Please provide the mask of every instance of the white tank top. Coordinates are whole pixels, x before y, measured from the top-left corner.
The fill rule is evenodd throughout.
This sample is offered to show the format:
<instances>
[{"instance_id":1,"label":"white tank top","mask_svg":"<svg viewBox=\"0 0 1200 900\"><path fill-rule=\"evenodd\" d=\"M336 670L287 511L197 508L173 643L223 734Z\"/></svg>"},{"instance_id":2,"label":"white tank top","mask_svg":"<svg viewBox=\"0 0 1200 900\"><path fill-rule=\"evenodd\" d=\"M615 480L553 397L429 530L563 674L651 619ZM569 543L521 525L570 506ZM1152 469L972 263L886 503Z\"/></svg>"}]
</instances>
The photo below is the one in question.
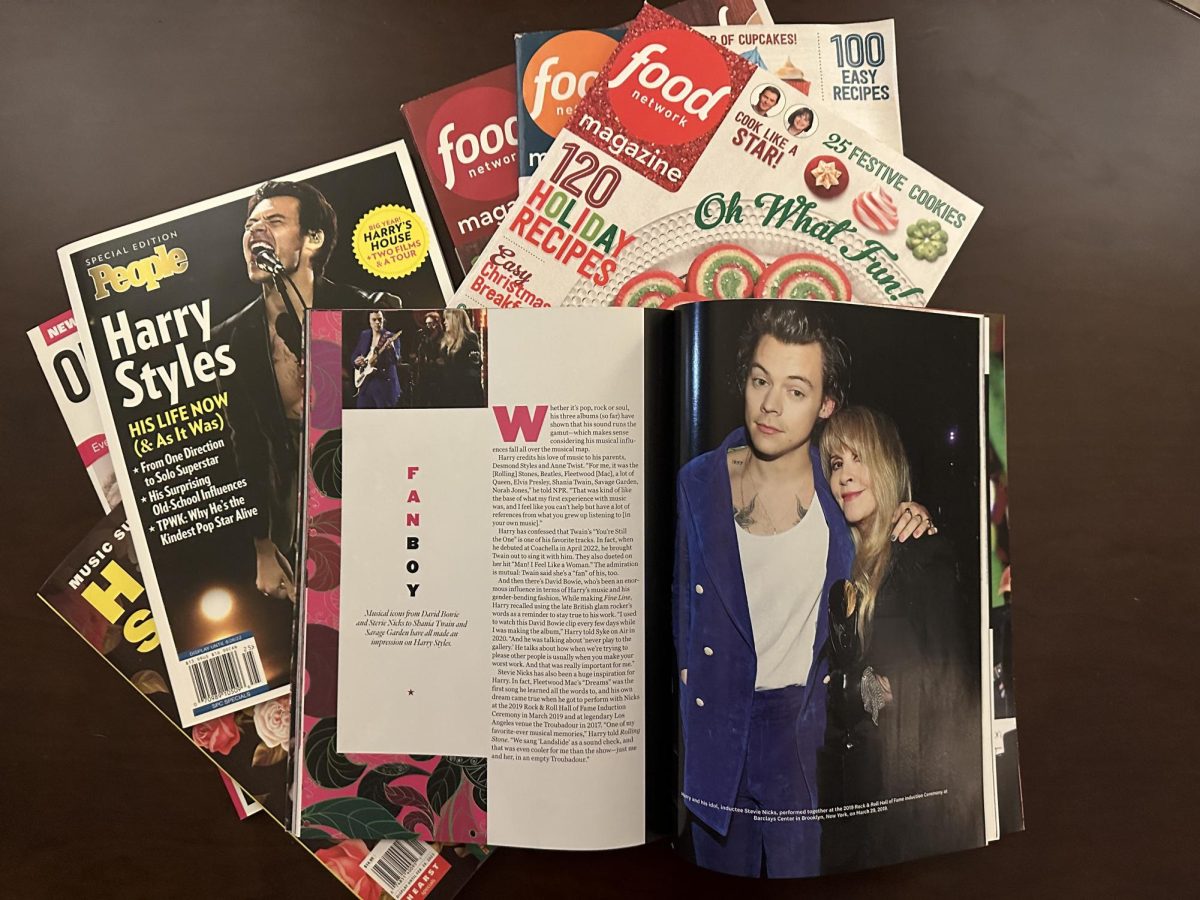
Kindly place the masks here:
<instances>
[{"instance_id":1,"label":"white tank top","mask_svg":"<svg viewBox=\"0 0 1200 900\"><path fill-rule=\"evenodd\" d=\"M829 531L818 497L814 492L812 505L802 520L786 532L765 536L754 535L735 525L757 659L756 691L805 684L812 664L821 594L826 576Z\"/></svg>"}]
</instances>

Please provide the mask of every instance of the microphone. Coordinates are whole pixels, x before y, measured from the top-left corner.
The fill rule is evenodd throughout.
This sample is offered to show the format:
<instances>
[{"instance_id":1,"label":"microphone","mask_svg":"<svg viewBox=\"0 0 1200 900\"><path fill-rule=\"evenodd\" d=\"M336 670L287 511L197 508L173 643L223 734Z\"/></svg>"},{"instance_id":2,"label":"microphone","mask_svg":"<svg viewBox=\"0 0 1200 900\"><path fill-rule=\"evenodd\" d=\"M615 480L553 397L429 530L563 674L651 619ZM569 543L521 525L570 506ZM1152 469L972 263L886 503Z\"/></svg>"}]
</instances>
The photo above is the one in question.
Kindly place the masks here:
<instances>
[{"instance_id":1,"label":"microphone","mask_svg":"<svg viewBox=\"0 0 1200 900\"><path fill-rule=\"evenodd\" d=\"M250 246L250 251L257 266L272 275L285 301L283 311L276 317L274 324L276 333L293 355L299 360L303 360L303 339L300 321L296 313L292 308L283 279L287 278L284 267L272 247L264 241L255 241Z\"/></svg>"},{"instance_id":2,"label":"microphone","mask_svg":"<svg viewBox=\"0 0 1200 900\"><path fill-rule=\"evenodd\" d=\"M284 273L284 267L272 248L264 242L256 242L251 245L250 250L258 267L273 275L279 275Z\"/></svg>"}]
</instances>

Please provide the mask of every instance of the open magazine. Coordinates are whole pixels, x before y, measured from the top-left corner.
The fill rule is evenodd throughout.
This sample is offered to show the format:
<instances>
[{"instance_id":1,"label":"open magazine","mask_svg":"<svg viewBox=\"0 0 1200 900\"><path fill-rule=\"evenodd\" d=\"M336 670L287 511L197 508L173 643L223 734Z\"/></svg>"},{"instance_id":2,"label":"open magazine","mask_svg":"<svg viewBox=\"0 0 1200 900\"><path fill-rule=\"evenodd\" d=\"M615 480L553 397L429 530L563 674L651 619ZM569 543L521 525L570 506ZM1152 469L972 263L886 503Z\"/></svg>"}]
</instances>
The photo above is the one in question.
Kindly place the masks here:
<instances>
[{"instance_id":1,"label":"open magazine","mask_svg":"<svg viewBox=\"0 0 1200 900\"><path fill-rule=\"evenodd\" d=\"M555 849L595 849L634 845L664 833L701 866L737 874L787 876L850 870L982 844L997 836L988 609L991 604L986 459L988 319L975 315L830 303L753 300L664 310L355 310L310 312L301 665L294 829L336 802L385 834L422 825L449 839ZM904 541L888 541L894 517Z\"/></svg>"}]
</instances>

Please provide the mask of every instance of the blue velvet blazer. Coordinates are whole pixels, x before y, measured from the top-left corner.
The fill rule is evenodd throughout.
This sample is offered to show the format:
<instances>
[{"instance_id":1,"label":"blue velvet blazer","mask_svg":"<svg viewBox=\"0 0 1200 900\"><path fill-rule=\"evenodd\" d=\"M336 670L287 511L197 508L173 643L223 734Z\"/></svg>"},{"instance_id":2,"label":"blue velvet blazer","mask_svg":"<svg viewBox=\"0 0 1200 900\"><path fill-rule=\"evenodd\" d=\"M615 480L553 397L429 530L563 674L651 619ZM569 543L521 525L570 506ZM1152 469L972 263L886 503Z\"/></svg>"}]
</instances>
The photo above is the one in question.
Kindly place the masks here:
<instances>
[{"instance_id":1,"label":"blue velvet blazer","mask_svg":"<svg viewBox=\"0 0 1200 900\"><path fill-rule=\"evenodd\" d=\"M695 458L680 470L677 483L677 543L673 590L674 639L679 669L688 669L687 685L679 683L683 738L683 791L685 804L696 819L721 834L726 834L746 758L751 707L755 688L757 660L732 508L726 452L749 442L744 428L738 428L716 449ZM821 652L828 633L827 603L831 583L848 577L855 553L848 528L823 473L815 440L810 449L816 492L829 528L829 545L812 664L804 689L803 707L794 734L781 735L781 739L796 739L803 769L794 776L806 782L812 808L817 808L817 755L825 731L827 662ZM808 823L819 834L818 823Z\"/></svg>"}]
</instances>

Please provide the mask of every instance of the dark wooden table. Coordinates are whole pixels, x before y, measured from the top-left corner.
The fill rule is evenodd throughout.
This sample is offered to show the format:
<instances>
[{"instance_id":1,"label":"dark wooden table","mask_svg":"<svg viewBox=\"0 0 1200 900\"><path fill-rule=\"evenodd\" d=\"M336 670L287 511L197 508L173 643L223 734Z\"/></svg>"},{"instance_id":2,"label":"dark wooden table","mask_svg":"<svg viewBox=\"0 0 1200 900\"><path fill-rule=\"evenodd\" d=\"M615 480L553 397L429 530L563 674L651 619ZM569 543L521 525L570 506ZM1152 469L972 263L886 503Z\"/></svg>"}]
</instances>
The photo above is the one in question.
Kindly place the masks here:
<instances>
[{"instance_id":1,"label":"dark wooden table","mask_svg":"<svg viewBox=\"0 0 1200 900\"><path fill-rule=\"evenodd\" d=\"M911 157L983 204L986 211L934 299L934 306L1007 313L1017 689L1028 831L990 848L810 885L744 882L698 871L659 847L587 855L503 850L480 871L463 897L792 896L814 889L823 897L1175 896L1193 893L1200 782L1194 664L1200 630L1193 564L1200 551L1200 491L1195 446L1200 440L1200 20L1163 0L931 0L886 2L770 0L777 20L839 21L895 17L906 149ZM8 324L0 357L5 499L0 756L0 895L18 897L345 897L339 885L269 820L235 821L211 766L37 601L32 592L100 513L22 332L68 306L54 252L61 244L174 207L399 137L399 103L512 60L513 31L611 23L636 12L636 3L450 2L9 2L0 5L0 181L4 198L0 267Z\"/></svg>"}]
</instances>

